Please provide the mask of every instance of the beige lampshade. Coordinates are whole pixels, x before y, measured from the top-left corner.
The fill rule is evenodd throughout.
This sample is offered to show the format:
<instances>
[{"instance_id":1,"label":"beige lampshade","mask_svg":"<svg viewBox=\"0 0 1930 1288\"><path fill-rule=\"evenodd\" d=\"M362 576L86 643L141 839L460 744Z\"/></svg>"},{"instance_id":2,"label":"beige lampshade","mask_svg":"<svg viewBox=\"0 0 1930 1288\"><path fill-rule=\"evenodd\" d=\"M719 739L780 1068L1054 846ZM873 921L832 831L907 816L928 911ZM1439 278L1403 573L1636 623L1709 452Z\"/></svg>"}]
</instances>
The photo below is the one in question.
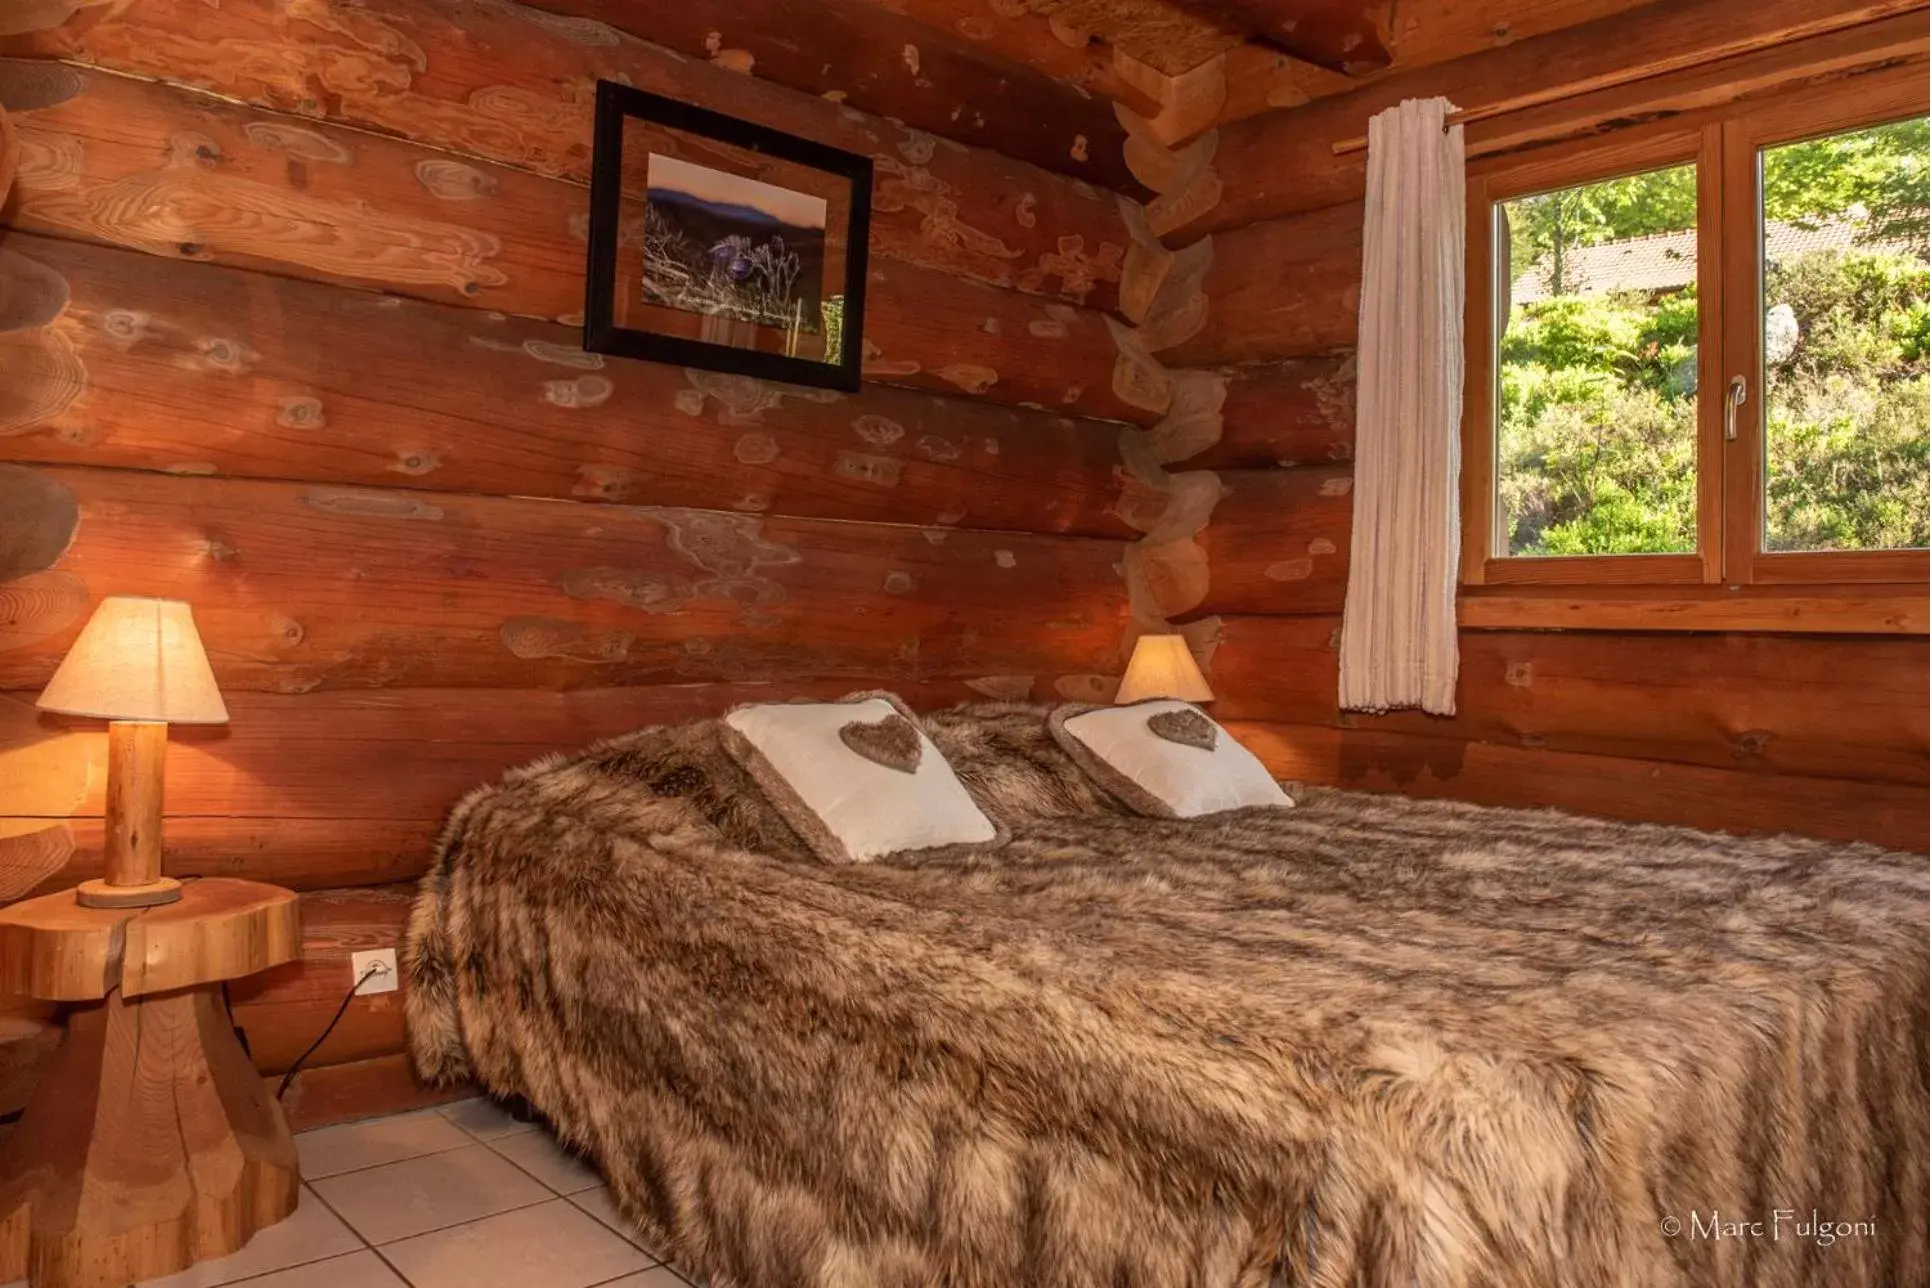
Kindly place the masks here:
<instances>
[{"instance_id":1,"label":"beige lampshade","mask_svg":"<svg viewBox=\"0 0 1930 1288\"><path fill-rule=\"evenodd\" d=\"M1194 702L1211 701L1214 696L1183 637L1177 634L1151 634L1140 636L1115 700L1119 705L1155 698L1166 698Z\"/></svg>"},{"instance_id":2,"label":"beige lampshade","mask_svg":"<svg viewBox=\"0 0 1930 1288\"><path fill-rule=\"evenodd\" d=\"M112 595L101 602L36 704L42 709L66 714L117 720L220 725L229 718L196 629L189 604L178 600Z\"/></svg>"}]
</instances>

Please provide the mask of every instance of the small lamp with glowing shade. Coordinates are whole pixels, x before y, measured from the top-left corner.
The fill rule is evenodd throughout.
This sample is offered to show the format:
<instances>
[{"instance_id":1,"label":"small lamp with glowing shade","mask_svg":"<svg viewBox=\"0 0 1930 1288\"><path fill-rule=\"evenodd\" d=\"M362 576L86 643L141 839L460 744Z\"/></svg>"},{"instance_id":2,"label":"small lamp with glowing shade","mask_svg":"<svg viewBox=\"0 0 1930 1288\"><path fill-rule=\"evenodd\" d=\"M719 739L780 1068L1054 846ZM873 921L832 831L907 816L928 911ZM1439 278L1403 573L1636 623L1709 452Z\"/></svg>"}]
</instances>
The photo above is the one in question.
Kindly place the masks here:
<instances>
[{"instance_id":1,"label":"small lamp with glowing shade","mask_svg":"<svg viewBox=\"0 0 1930 1288\"><path fill-rule=\"evenodd\" d=\"M36 703L44 711L109 720L109 772L106 796L106 876L83 883L76 892L76 902L89 907L129 908L171 903L181 898L180 883L161 875L164 766L168 724L225 724L229 718L186 601L112 595L102 601Z\"/></svg>"},{"instance_id":2,"label":"small lamp with glowing shade","mask_svg":"<svg viewBox=\"0 0 1930 1288\"><path fill-rule=\"evenodd\" d=\"M1214 696L1184 637L1178 634L1147 634L1139 637L1114 702L1120 705L1161 698L1195 702L1213 701Z\"/></svg>"}]
</instances>

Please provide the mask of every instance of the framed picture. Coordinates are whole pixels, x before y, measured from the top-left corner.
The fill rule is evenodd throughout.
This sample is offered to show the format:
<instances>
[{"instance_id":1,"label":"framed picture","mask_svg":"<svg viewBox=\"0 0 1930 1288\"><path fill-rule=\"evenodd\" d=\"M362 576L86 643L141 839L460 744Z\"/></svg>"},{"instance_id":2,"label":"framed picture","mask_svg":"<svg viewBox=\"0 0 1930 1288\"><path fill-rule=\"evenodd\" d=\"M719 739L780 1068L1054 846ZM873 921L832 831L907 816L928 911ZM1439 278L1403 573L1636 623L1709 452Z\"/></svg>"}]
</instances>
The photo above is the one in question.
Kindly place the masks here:
<instances>
[{"instance_id":1,"label":"framed picture","mask_svg":"<svg viewBox=\"0 0 1930 1288\"><path fill-rule=\"evenodd\" d=\"M871 159L613 82L599 81L596 106L584 336L585 350L853 392L859 388L873 163Z\"/></svg>"}]
</instances>

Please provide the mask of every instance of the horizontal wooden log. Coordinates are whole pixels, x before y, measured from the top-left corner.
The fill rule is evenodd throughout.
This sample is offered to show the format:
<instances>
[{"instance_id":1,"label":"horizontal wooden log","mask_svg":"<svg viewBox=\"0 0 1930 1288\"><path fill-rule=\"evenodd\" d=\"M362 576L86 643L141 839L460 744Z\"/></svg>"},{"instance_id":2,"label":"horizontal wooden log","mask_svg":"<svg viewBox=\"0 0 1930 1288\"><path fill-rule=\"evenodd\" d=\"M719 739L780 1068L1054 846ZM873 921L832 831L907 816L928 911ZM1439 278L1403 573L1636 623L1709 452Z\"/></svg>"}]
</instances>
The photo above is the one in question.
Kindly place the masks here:
<instances>
[{"instance_id":1,"label":"horizontal wooden log","mask_svg":"<svg viewBox=\"0 0 1930 1288\"><path fill-rule=\"evenodd\" d=\"M1355 429L1355 363L1352 354L1288 360L1232 369L1227 380L1220 439L1210 450L1184 461L1187 468L1237 469L1338 463L1352 460Z\"/></svg>"},{"instance_id":2,"label":"horizontal wooden log","mask_svg":"<svg viewBox=\"0 0 1930 1288\"><path fill-rule=\"evenodd\" d=\"M1237 613L1334 613L1344 603L1349 564L1353 474L1345 465L1221 472L1220 478L1227 491L1198 540L1205 552L1209 578L1208 595L1194 612L1198 615Z\"/></svg>"},{"instance_id":3,"label":"horizontal wooden log","mask_svg":"<svg viewBox=\"0 0 1930 1288\"><path fill-rule=\"evenodd\" d=\"M1393 63L1384 70L1360 76L1343 75L1254 43L1228 51L1226 74L1228 93L1212 122L1218 127L1298 106L1314 100L1347 95L1388 78L1406 78L1402 83L1420 83L1423 69L1527 41L1549 33L1614 16L1650 4L1654 0L1551 0L1533 5L1466 4L1458 0L1403 0L1392 39Z\"/></svg>"},{"instance_id":4,"label":"horizontal wooden log","mask_svg":"<svg viewBox=\"0 0 1930 1288\"><path fill-rule=\"evenodd\" d=\"M505 166L455 161L411 143L328 125L304 123L173 87L70 70L72 95L16 118L24 153L9 221L29 231L546 320L581 321L587 189ZM873 259L866 326L867 375L897 383L1057 408L1072 414L1144 421L1150 413L1118 396L1112 384L1119 353L1101 313L882 256ZM0 80L21 65L0 63Z\"/></svg>"},{"instance_id":5,"label":"horizontal wooden log","mask_svg":"<svg viewBox=\"0 0 1930 1288\"><path fill-rule=\"evenodd\" d=\"M986 7L1001 15L1030 13L1048 18L1052 34L1068 45L1081 45L1096 39L1168 76L1179 76L1242 42L1243 34L1235 27L1166 0L1002 0ZM908 0L919 7L930 7L936 0Z\"/></svg>"},{"instance_id":6,"label":"horizontal wooden log","mask_svg":"<svg viewBox=\"0 0 1930 1288\"><path fill-rule=\"evenodd\" d=\"M1807 637L1760 634L1626 634L1602 632L1462 631L1457 713L1452 719L1405 712L1378 717L1337 712L1339 618L1225 618L1214 664L1214 685L1225 714L1297 724L1327 724L1545 750L1709 766L1761 775L1904 783L1930 789L1930 639Z\"/></svg>"},{"instance_id":7,"label":"horizontal wooden log","mask_svg":"<svg viewBox=\"0 0 1930 1288\"><path fill-rule=\"evenodd\" d=\"M1407 72L1507 47L1552 32L1651 6L1655 0L1539 0L1531 6L1501 0L1400 0L1397 23L1390 22L1389 45L1393 56L1391 66L1379 75Z\"/></svg>"},{"instance_id":8,"label":"horizontal wooden log","mask_svg":"<svg viewBox=\"0 0 1930 1288\"><path fill-rule=\"evenodd\" d=\"M1275 775L1289 780L1517 808L1553 808L1635 822L1658 822L1729 832L1788 832L1834 840L1861 840L1898 850L1930 853L1930 790L1915 786L1753 774L1735 770L1513 747L1371 729L1350 729L1235 720L1228 729L1257 754Z\"/></svg>"},{"instance_id":9,"label":"horizontal wooden log","mask_svg":"<svg viewBox=\"0 0 1930 1288\"><path fill-rule=\"evenodd\" d=\"M835 699L863 685L853 681L803 681L774 684L632 686L605 690L338 690L299 695L234 692L227 695L232 722L225 727L173 727L168 751L164 865L168 875L240 877L305 890L412 880L424 870L442 819L462 794L513 766L647 726L717 715L738 703L808 697ZM61 889L100 873L107 738L100 724L35 712L30 691L0 696L0 902ZM1048 701L1090 689L1097 676L1003 675L891 686L917 711L995 696Z\"/></svg>"},{"instance_id":10,"label":"horizontal wooden log","mask_svg":"<svg viewBox=\"0 0 1930 1288\"><path fill-rule=\"evenodd\" d=\"M1362 268L1363 205L1357 202L1247 226L1215 237L1215 261L1202 288L1212 304L1206 326L1190 340L1161 354L1161 360L1172 366L1209 366L1224 363L1269 361L1350 350L1357 344Z\"/></svg>"},{"instance_id":11,"label":"horizontal wooden log","mask_svg":"<svg viewBox=\"0 0 1930 1288\"><path fill-rule=\"evenodd\" d=\"M0 653L0 689L43 685L76 633L92 599L106 593L166 594L191 600L218 679L228 690L304 691L320 687L481 686L562 687L676 681L847 678L893 682L1034 671L1102 670L1115 656L1127 609L1116 568L1123 544L1104 540L779 518L664 507L625 507L84 470L0 466L0 508L50 485L76 498L79 520L63 527L70 541L50 570L70 593L24 598L9 629L16 645Z\"/></svg>"},{"instance_id":12,"label":"horizontal wooden log","mask_svg":"<svg viewBox=\"0 0 1930 1288\"><path fill-rule=\"evenodd\" d=\"M263 881L299 890L389 883L417 879L426 868L442 818L332 817L237 817L225 814L182 814L170 798L164 836L165 874L179 878L224 877ZM360 776L338 783L344 809L369 796L413 810L446 809L461 793L453 784L461 773L444 749L391 740L375 752L332 757L301 731L312 721L301 706L281 710L293 755L287 760L261 756L259 771L268 775L263 791L239 796L259 807L270 784L288 784L315 794L322 786L315 778L337 759L335 768ZM52 893L104 874L104 821L93 813L70 819L0 817L0 863L14 879L37 879L22 896ZM189 772L204 808L222 808L216 774L238 770L228 753L255 749L228 743L213 748L192 738L174 761L221 754ZM484 781L500 768L486 743L475 755L476 782ZM420 751L436 766L428 774L392 771ZM497 745L495 759L547 755L532 744L528 755ZM54 736L85 737L85 727L52 725ZM370 756L384 757L392 770L384 775ZM564 740L550 750L568 750L579 744ZM11 895L14 887L0 885L0 895Z\"/></svg>"},{"instance_id":13,"label":"horizontal wooden log","mask_svg":"<svg viewBox=\"0 0 1930 1288\"><path fill-rule=\"evenodd\" d=\"M596 23L497 0L394 0L352 7L353 17L321 22L274 0L228 0L217 10L195 0L144 0L98 12L24 41L25 49L204 88L243 102L391 133L444 150L587 183L595 82L608 78L873 157L879 168L874 196L874 248L879 255L1110 308L1110 290L1129 242L1114 196L982 148L967 148L895 122L690 59ZM278 127L291 155L319 179L336 153L325 144L315 156L298 121ZM1115 186L1126 181L1116 139L1102 160L1093 140L1087 154ZM691 6L692 21L714 20L714 6ZM808 29L773 29L774 42ZM652 22L686 22L665 11Z\"/></svg>"},{"instance_id":14,"label":"horizontal wooden log","mask_svg":"<svg viewBox=\"0 0 1930 1288\"><path fill-rule=\"evenodd\" d=\"M357 951L401 948L415 891L411 885L317 891L301 897L302 949L297 960L232 983L228 992L235 1022L246 1034L249 1051L258 1069L269 1074L284 1072L324 1031L354 982L350 956ZM404 1010L409 984L404 974L396 991L358 997L344 1009L340 1023L310 1059L319 1066L394 1054L404 1049Z\"/></svg>"},{"instance_id":15,"label":"horizontal wooden log","mask_svg":"<svg viewBox=\"0 0 1930 1288\"><path fill-rule=\"evenodd\" d=\"M813 517L1125 537L1133 532L1111 512L1118 496L1116 426L961 396L948 398L873 384L858 397L583 353L576 334L558 326L19 233L0 235L0 298L11 299L16 281L49 279L67 303L46 332L0 339L0 351L42 356L13 366L0 411L0 460L111 466L174 472L717 508Z\"/></svg>"},{"instance_id":16,"label":"horizontal wooden log","mask_svg":"<svg viewBox=\"0 0 1930 1288\"><path fill-rule=\"evenodd\" d=\"M304 1068L295 1078L281 1104L292 1129L297 1132L354 1120L402 1113L479 1095L479 1089L466 1083L441 1088L417 1082L406 1055L401 1053L348 1063ZM269 1077L271 1089L279 1085L280 1077Z\"/></svg>"},{"instance_id":17,"label":"horizontal wooden log","mask_svg":"<svg viewBox=\"0 0 1930 1288\"><path fill-rule=\"evenodd\" d=\"M1160 100L1148 83L1151 70L1102 41L1063 28L1046 17L1006 3L995 6L983 0L863 0L869 8L903 15L922 25L962 39L1002 60L1033 68L1098 99L1148 116L1160 110Z\"/></svg>"},{"instance_id":18,"label":"horizontal wooden log","mask_svg":"<svg viewBox=\"0 0 1930 1288\"><path fill-rule=\"evenodd\" d=\"M1689 0L1629 9L1617 0L1601 0L1600 13L1581 23L1542 27L1539 16L1510 17L1510 26L1534 21L1541 35L1524 28L1513 43L1414 70L1387 76L1351 93L1319 99L1303 107L1253 117L1222 129L1216 165L1226 180L1222 201L1186 230L1190 233L1222 230L1360 199L1365 183L1365 153L1334 156L1333 144L1364 135L1370 117L1409 98L1447 97L1462 109L1479 109L1494 102L1583 90L1642 67L1653 78L1671 69L1707 64L1854 24L1922 9L1922 0L1768 0L1740 7L1728 0ZM1468 127L1468 146L1477 148L1507 128L1506 117ZM1634 124L1652 114L1626 104L1622 120Z\"/></svg>"},{"instance_id":19,"label":"horizontal wooden log","mask_svg":"<svg viewBox=\"0 0 1930 1288\"><path fill-rule=\"evenodd\" d=\"M964 35L932 27L864 0L732 0L727 4L676 6L644 0L534 0L534 8L595 21L717 65L837 102L945 139L984 149L1121 192L1137 190L1123 157L1125 136L1110 104L1037 68L992 55Z\"/></svg>"},{"instance_id":20,"label":"horizontal wooden log","mask_svg":"<svg viewBox=\"0 0 1930 1288\"><path fill-rule=\"evenodd\" d=\"M910 265L873 262L867 308L864 371L867 380L905 385L947 394L969 394L1008 404L1056 410L1069 415L1151 424L1163 409L1139 391L1122 366L1122 349L1108 326L1110 315L946 276Z\"/></svg>"}]
</instances>

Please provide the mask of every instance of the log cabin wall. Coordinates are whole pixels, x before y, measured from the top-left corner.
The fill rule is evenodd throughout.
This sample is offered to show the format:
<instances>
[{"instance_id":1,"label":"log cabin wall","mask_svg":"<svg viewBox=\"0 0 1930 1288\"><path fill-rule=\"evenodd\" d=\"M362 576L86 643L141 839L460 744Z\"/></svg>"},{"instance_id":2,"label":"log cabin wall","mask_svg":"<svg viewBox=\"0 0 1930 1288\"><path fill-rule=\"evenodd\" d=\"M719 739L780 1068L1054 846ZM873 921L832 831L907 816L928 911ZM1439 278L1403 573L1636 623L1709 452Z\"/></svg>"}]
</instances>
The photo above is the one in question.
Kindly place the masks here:
<instances>
[{"instance_id":1,"label":"log cabin wall","mask_svg":"<svg viewBox=\"0 0 1930 1288\"><path fill-rule=\"evenodd\" d=\"M1459 715L1448 721L1414 713L1377 718L1337 710L1337 636L1350 548L1355 335L1361 273L1364 155L1335 156L1334 143L1363 134L1370 115L1405 98L1443 94L1476 110L1505 95L1549 98L1468 126L1475 170L1522 150L1533 133L1543 148L1649 123L1693 123L1697 112L1801 81L1924 57L1930 22L1922 4L1693 0L1607 17L1224 126L1218 132L1219 200L1175 235L1212 234L1217 257L1202 286L1212 303L1210 322L1163 360L1243 372L1247 363L1268 362L1263 418L1228 413L1229 432L1198 462L1218 469L1226 494L1201 538L1210 586L1199 610L1218 614L1214 678L1220 718L1231 720L1283 776L1353 787L1724 828L1767 828L1930 850L1930 599L1923 588L1867 587L1854 596L1736 594L1685 605L1680 596L1464 593ZM1622 84L1631 70L1663 63L1715 69ZM1553 102L1579 85L1595 91Z\"/></svg>"},{"instance_id":2,"label":"log cabin wall","mask_svg":"<svg viewBox=\"0 0 1930 1288\"><path fill-rule=\"evenodd\" d=\"M304 960L235 986L234 1012L264 1073L281 1072L321 1030L348 987L351 951L396 944L440 819L461 792L532 756L750 699L887 686L925 707L978 696L1108 697L1132 631L1195 607L1204 593L1193 542L1218 492L1162 467L1218 424L1219 402L1253 406L1269 372L1235 382L1169 370L1154 356L1199 328L1201 259L1162 246L1157 196L1198 182L1163 140L1131 145L1123 121L1060 80L1002 65L931 32L921 60L950 106L908 103L855 52L849 88L794 83L809 70L771 44L711 47L673 11L592 1L384 0L384 4L139 0L31 8L0 45L0 900L60 889L100 869L105 732L36 712L33 699L103 594L148 592L190 599L233 718L225 729L174 729L167 772L168 872L256 877L304 891ZM849 396L591 355L579 349L591 106L597 78L615 78L871 155L878 161L864 393ZM300 1122L408 1104L400 994L357 1000L290 1095ZM46 1014L0 1006L0 1113L16 1105L51 1037ZM852 32L906 60L886 17Z\"/></svg>"}]
</instances>

